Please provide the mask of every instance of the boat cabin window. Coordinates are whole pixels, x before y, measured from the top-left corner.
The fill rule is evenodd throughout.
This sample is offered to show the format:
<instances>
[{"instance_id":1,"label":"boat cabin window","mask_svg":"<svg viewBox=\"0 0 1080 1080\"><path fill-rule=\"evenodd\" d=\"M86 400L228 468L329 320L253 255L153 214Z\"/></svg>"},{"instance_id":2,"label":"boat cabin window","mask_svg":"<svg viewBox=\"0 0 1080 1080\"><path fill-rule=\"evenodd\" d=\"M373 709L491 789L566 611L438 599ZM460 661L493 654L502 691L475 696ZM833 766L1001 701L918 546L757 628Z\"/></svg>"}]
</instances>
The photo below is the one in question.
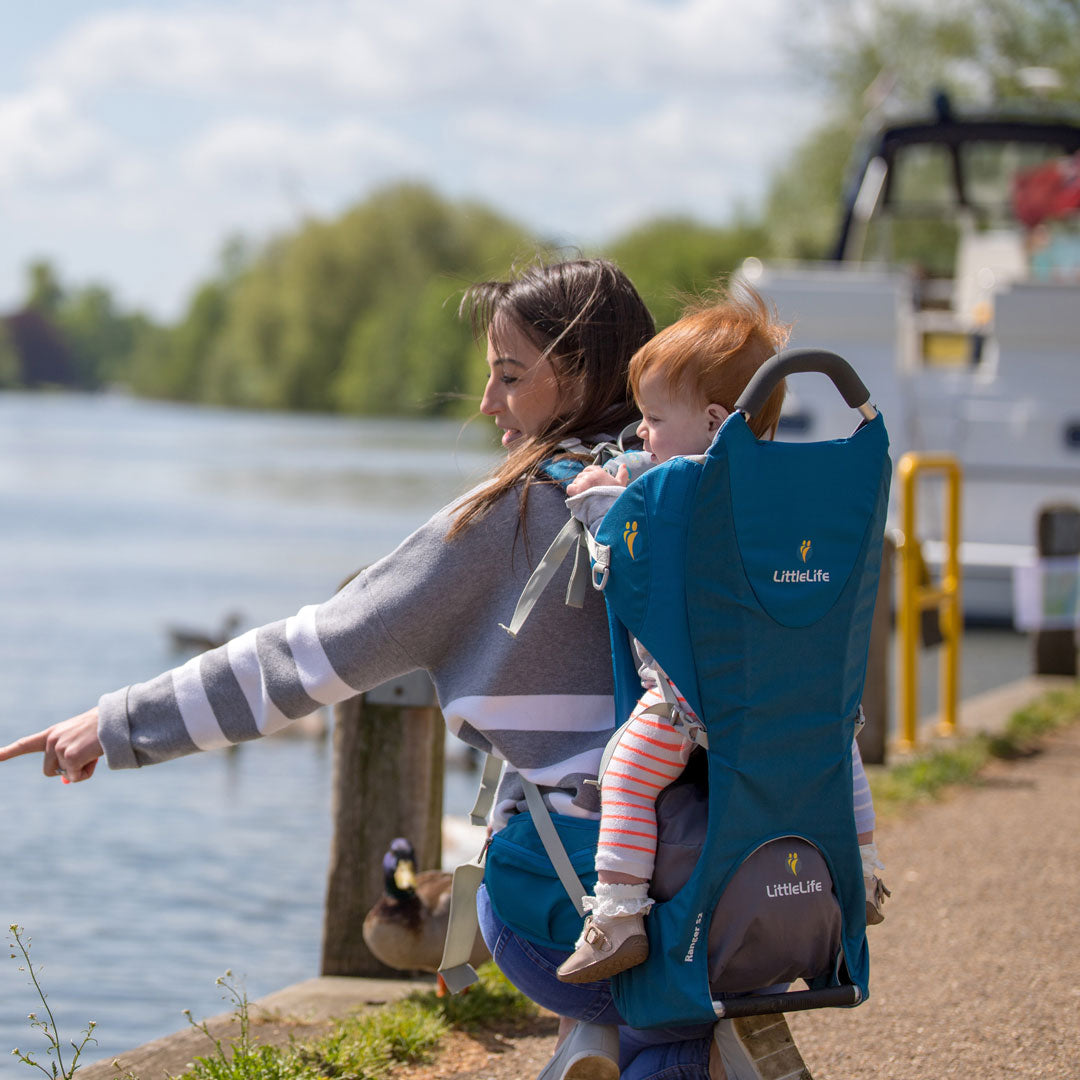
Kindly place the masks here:
<instances>
[{"instance_id":1,"label":"boat cabin window","mask_svg":"<svg viewBox=\"0 0 1080 1080\"><path fill-rule=\"evenodd\" d=\"M951 147L936 143L921 143L899 148L892 159L885 197L878 215L868 223L862 260L913 266L927 282L923 308L948 308L953 301L947 289L933 287L934 280L955 278L966 238L991 231L1000 237L1011 230L1018 244L1030 253L1047 246L1048 236L1029 232L1033 222L1023 220L1023 210L1041 197L1040 169L1053 169L1063 158L1060 147L1049 144L998 140L961 143L956 164ZM1080 260L1072 242L1077 232L1075 213L1070 220L1046 224L1050 234L1067 238L1048 251L1038 266L1043 273L1059 275Z\"/></svg>"}]
</instances>

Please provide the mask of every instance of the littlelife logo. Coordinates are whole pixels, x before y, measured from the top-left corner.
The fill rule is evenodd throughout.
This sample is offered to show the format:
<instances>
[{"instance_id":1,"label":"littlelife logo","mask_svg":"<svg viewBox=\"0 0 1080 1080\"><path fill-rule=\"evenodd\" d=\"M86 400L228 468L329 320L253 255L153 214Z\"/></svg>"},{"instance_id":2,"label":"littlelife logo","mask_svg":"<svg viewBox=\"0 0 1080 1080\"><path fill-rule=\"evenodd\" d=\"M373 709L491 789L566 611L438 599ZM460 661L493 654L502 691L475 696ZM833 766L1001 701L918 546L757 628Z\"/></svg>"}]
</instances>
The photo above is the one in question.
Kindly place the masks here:
<instances>
[{"instance_id":1,"label":"littlelife logo","mask_svg":"<svg viewBox=\"0 0 1080 1080\"><path fill-rule=\"evenodd\" d=\"M795 882L781 882L766 886L766 893L768 898L778 898L784 896L792 896L819 893L823 892L823 883L818 880Z\"/></svg>"},{"instance_id":2,"label":"littlelife logo","mask_svg":"<svg viewBox=\"0 0 1080 1080\"><path fill-rule=\"evenodd\" d=\"M821 569L803 569L795 568L782 570L774 569L772 580L777 583L828 583L830 579L829 571ZM808 539L802 541L798 550L799 557L804 565L812 554L812 542Z\"/></svg>"}]
</instances>

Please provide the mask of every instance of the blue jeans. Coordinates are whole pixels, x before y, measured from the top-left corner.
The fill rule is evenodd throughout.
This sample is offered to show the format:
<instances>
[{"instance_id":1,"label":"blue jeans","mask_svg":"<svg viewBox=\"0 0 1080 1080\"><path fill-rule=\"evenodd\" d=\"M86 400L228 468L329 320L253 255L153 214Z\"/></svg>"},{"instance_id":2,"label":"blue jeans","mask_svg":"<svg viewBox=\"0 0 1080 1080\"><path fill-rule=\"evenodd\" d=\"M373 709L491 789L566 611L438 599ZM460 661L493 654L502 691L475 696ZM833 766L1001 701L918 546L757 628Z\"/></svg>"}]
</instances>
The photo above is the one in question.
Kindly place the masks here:
<instances>
[{"instance_id":1,"label":"blue jeans","mask_svg":"<svg viewBox=\"0 0 1080 1080\"><path fill-rule=\"evenodd\" d=\"M535 945L517 935L498 918L491 906L485 886L481 885L476 897L481 933L497 965L515 987L536 1003L560 1015L591 1022L620 1025L620 1067L622 1080L707 1080L712 1027L708 1025L663 1029L634 1029L626 1026L613 1001L607 981L583 984L565 984L557 980L555 971L568 954Z\"/></svg>"}]
</instances>

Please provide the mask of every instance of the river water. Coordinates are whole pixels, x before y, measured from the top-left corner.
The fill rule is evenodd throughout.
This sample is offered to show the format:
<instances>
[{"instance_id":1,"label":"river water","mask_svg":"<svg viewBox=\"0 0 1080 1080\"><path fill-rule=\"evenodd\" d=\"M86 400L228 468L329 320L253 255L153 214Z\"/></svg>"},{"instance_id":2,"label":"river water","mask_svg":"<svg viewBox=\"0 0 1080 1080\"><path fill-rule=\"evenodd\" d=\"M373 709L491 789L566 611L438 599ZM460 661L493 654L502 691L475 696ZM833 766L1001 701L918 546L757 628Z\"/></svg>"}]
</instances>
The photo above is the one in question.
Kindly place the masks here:
<instances>
[{"instance_id":1,"label":"river water","mask_svg":"<svg viewBox=\"0 0 1080 1080\"><path fill-rule=\"evenodd\" d=\"M171 625L215 630L234 611L246 629L328 597L346 576L383 553L488 469L497 455L486 423L412 422L252 413L145 402L121 397L5 394L0 405L0 744L89 708L103 691L150 677L179 662L166 631ZM92 1018L98 1040L86 1060L109 1057L184 1026L183 1008L200 1018L226 1010L214 980L228 968L242 978L252 999L317 974L330 824L330 746L324 739L270 739L227 753L198 755L145 771L102 773L89 783L67 786L41 777L37 758L0 766L0 814L4 823L0 876L0 918L24 926L63 1035L71 1038ZM42 1047L25 1016L42 1009L15 959L0 963L0 1078L27 1073L6 1051ZM1028 671L1026 646L1015 634L968 635L964 669L964 694L1010 681ZM474 779L457 771L447 778L447 811L464 812ZM924 691L924 711L932 711L933 678Z\"/></svg>"},{"instance_id":2,"label":"river water","mask_svg":"<svg viewBox=\"0 0 1080 1080\"><path fill-rule=\"evenodd\" d=\"M184 659L171 650L170 625L215 631L231 611L252 627L326 598L352 571L384 554L435 510L486 472L496 453L488 425L259 414L136 401L122 397L13 394L0 394L0 744L91 707L103 691L150 677ZM244 978L253 998L317 973L329 833L330 746L326 740L275 739L245 746L235 754L198 755L146 771L100 773L92 782L68 787L41 778L39 760L23 759L0 768L0 813L4 822L0 877L0 918L25 927L62 1032L73 1035L92 1018L99 1042L87 1060L114 1054L183 1026L182 1008L204 1017L224 1010L215 980L228 967ZM15 960L0 963L0 1077L26 1072L6 1051L41 1044L24 1018L40 1006ZM451 782L447 802L466 798Z\"/></svg>"}]
</instances>

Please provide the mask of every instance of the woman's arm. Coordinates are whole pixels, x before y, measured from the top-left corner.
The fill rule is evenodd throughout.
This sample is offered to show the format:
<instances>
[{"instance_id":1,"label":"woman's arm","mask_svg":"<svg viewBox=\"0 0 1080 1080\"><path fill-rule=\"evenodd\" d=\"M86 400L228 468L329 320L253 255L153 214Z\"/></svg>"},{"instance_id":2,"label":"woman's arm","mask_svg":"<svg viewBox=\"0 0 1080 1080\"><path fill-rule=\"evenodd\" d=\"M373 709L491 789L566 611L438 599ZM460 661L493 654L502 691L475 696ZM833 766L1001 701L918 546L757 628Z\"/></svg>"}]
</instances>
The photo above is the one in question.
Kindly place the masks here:
<instances>
[{"instance_id":1,"label":"woman's arm","mask_svg":"<svg viewBox=\"0 0 1080 1080\"><path fill-rule=\"evenodd\" d=\"M449 601L455 609L468 606L491 566L467 557L476 528L449 543L444 538L450 519L445 511L436 515L390 554L363 571L323 604L307 606L291 617L259 627L156 678L101 697L99 736L111 769L139 767L272 734L294 720L417 668L436 669L462 621L448 622L438 617Z\"/></svg>"},{"instance_id":2,"label":"woman's arm","mask_svg":"<svg viewBox=\"0 0 1080 1080\"><path fill-rule=\"evenodd\" d=\"M133 768L270 734L319 707L341 701L396 676L438 663L439 628L432 614L437 601L451 594L465 601L478 573L463 574L454 557L468 544L444 541L448 517L443 511L405 541L396 551L360 574L323 604L303 608L294 616L253 630L149 681L105 694L96 707L0 749L0 761L31 753L43 753L44 774L74 780L88 779L102 754L112 768ZM389 608L389 623L379 605Z\"/></svg>"}]
</instances>

